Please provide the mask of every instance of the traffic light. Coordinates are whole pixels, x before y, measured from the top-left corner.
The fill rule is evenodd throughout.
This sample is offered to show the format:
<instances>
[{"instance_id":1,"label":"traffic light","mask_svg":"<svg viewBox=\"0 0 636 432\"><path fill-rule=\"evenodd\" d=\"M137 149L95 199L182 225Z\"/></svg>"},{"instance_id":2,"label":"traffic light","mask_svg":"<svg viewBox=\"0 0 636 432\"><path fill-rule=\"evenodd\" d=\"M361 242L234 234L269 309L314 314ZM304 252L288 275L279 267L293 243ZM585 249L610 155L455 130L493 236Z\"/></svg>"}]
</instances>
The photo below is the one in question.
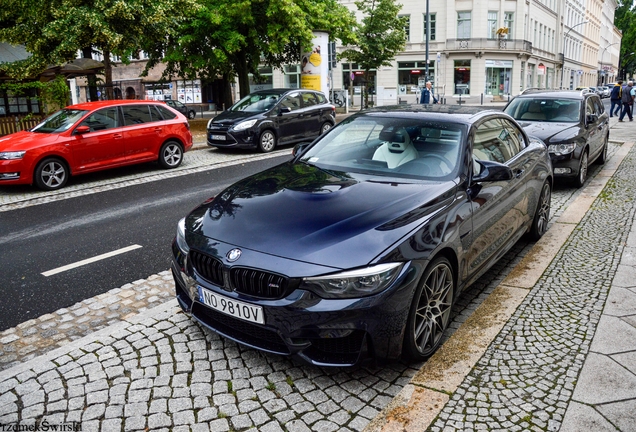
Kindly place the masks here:
<instances>
[{"instance_id":1,"label":"traffic light","mask_svg":"<svg viewBox=\"0 0 636 432\"><path fill-rule=\"evenodd\" d=\"M336 51L336 45L335 41L329 43L328 51L329 63L329 68L334 70L337 66Z\"/></svg>"}]
</instances>

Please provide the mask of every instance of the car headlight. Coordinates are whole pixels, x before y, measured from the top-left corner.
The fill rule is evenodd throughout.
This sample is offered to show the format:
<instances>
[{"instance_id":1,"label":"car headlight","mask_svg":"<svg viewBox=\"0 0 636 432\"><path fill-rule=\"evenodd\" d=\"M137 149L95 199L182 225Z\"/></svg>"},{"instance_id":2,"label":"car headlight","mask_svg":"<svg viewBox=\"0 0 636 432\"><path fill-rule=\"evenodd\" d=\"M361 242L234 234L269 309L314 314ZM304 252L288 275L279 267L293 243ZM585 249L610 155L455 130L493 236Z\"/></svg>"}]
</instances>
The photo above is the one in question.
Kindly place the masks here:
<instances>
[{"instance_id":1,"label":"car headlight","mask_svg":"<svg viewBox=\"0 0 636 432\"><path fill-rule=\"evenodd\" d=\"M9 151L7 152L0 152L0 160L9 160L22 159L26 152L27 151Z\"/></svg>"},{"instance_id":2,"label":"car headlight","mask_svg":"<svg viewBox=\"0 0 636 432\"><path fill-rule=\"evenodd\" d=\"M404 263L386 263L366 268L329 275L317 277L304 278L301 283L300 288L310 290L324 298L347 298L362 297L372 295L382 291L388 287L397 277Z\"/></svg>"},{"instance_id":3,"label":"car headlight","mask_svg":"<svg viewBox=\"0 0 636 432\"><path fill-rule=\"evenodd\" d=\"M549 145L548 148L549 153L552 153L558 156L563 155L565 155L571 153L575 150L577 144L573 143L565 143L563 144L557 144Z\"/></svg>"},{"instance_id":4,"label":"car headlight","mask_svg":"<svg viewBox=\"0 0 636 432\"><path fill-rule=\"evenodd\" d=\"M210 119L207 124L206 129L209 129L213 121L213 119Z\"/></svg>"},{"instance_id":5,"label":"car headlight","mask_svg":"<svg viewBox=\"0 0 636 432\"><path fill-rule=\"evenodd\" d=\"M233 128L233 130L237 131L241 131L247 129L248 129L255 125L257 121L255 118L254 120L250 120L246 121L236 124Z\"/></svg>"},{"instance_id":6,"label":"car headlight","mask_svg":"<svg viewBox=\"0 0 636 432\"><path fill-rule=\"evenodd\" d=\"M179 248L186 256L189 251L189 247L186 242L185 235L185 218L182 218L178 223L177 228L176 241Z\"/></svg>"}]
</instances>

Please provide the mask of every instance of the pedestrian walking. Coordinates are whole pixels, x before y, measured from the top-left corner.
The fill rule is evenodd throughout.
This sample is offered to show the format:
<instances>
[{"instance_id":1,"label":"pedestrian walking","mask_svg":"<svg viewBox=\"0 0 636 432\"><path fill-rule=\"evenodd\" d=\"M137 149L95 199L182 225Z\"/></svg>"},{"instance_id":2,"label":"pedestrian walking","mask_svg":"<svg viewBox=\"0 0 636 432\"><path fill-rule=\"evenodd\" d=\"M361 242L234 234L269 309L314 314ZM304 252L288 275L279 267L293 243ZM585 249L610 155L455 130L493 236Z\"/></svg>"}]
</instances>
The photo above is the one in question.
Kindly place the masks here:
<instances>
[{"instance_id":1,"label":"pedestrian walking","mask_svg":"<svg viewBox=\"0 0 636 432\"><path fill-rule=\"evenodd\" d=\"M623 122L623 119L627 113L630 121L633 121L632 109L635 93L633 87L633 82L629 81L626 86L622 87L622 103L623 107L619 118L619 122Z\"/></svg>"},{"instance_id":2,"label":"pedestrian walking","mask_svg":"<svg viewBox=\"0 0 636 432\"><path fill-rule=\"evenodd\" d=\"M610 113L610 117L617 116L620 114L622 105L622 85L623 81L619 79L611 90L610 96L611 104Z\"/></svg>"},{"instance_id":3,"label":"pedestrian walking","mask_svg":"<svg viewBox=\"0 0 636 432\"><path fill-rule=\"evenodd\" d=\"M429 80L427 83L426 81L426 87L422 90L421 95L420 103L423 104L437 104L438 102L437 98L434 96L432 88L432 84Z\"/></svg>"}]
</instances>

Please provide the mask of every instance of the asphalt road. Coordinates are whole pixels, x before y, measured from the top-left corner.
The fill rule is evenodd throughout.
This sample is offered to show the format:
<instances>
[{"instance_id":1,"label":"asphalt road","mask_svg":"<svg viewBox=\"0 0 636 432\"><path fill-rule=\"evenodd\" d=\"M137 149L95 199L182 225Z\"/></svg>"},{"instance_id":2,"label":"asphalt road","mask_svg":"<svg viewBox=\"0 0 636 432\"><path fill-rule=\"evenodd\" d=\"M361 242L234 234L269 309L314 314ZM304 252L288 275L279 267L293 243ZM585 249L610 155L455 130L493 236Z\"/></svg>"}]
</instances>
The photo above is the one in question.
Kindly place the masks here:
<instances>
[{"instance_id":1,"label":"asphalt road","mask_svg":"<svg viewBox=\"0 0 636 432\"><path fill-rule=\"evenodd\" d=\"M159 181L98 193L0 213L0 251L2 298L0 305L0 331L123 285L165 270L169 267L170 245L175 234L177 221L198 204L240 179L289 159L289 154L280 157L221 168ZM121 252L78 267L65 270L59 268L113 252Z\"/></svg>"}]
</instances>

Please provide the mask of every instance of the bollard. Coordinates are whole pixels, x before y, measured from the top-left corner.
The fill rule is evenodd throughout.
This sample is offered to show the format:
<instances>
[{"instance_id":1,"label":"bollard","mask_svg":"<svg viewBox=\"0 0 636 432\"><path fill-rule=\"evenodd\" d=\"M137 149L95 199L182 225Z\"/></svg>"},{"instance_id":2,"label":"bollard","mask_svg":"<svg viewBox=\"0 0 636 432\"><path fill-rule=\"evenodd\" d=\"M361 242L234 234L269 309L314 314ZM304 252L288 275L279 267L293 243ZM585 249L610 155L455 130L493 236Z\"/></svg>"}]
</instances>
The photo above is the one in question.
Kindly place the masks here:
<instances>
[{"instance_id":1,"label":"bollard","mask_svg":"<svg viewBox=\"0 0 636 432\"><path fill-rule=\"evenodd\" d=\"M485 104L484 103L484 95L482 92L480 95L481 105Z\"/></svg>"}]
</instances>

